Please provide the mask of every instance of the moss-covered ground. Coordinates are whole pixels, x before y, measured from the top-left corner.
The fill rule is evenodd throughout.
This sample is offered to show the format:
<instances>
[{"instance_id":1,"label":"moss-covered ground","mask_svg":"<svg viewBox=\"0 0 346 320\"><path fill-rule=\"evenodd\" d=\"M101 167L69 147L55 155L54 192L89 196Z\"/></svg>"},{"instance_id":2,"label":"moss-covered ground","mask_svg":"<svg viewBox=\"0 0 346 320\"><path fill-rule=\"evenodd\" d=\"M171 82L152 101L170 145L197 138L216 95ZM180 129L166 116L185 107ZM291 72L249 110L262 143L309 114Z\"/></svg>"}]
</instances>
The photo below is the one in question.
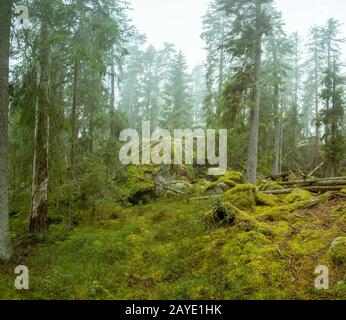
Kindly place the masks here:
<instances>
[{"instance_id":1,"label":"moss-covered ground","mask_svg":"<svg viewBox=\"0 0 346 320\"><path fill-rule=\"evenodd\" d=\"M15 256L10 262L0 265L0 299L7 299L346 299L346 256L345 243L331 252L330 247L337 237L345 237L346 225L346 200L334 199L309 209L298 209L297 203L283 204L296 200L306 201L306 196L294 195L295 199L284 199L274 208L263 206L276 200L273 196L257 200L263 205L248 211L239 211L233 225L215 229L207 227L203 219L208 208L215 200L191 200L186 197L168 200L158 200L145 205L123 208L110 204L103 208L102 220L97 216L85 216L77 227L69 231L63 224L52 225L49 233L39 240L23 234L26 227L26 219L12 219L12 230L15 241ZM14 267L21 264L28 266L30 273L30 290L18 292L14 287ZM319 291L314 288L314 270L319 265L328 265L330 274L330 290Z\"/></svg>"}]
</instances>

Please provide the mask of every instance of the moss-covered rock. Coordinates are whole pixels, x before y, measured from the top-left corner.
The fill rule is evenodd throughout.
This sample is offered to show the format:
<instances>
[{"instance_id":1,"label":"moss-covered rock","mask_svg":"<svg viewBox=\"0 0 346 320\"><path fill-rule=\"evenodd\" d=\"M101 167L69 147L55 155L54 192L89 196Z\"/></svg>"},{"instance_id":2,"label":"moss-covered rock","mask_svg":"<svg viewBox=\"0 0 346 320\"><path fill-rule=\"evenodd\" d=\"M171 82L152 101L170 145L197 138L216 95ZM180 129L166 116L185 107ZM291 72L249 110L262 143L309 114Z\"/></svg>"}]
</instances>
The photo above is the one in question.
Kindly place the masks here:
<instances>
[{"instance_id":1,"label":"moss-covered rock","mask_svg":"<svg viewBox=\"0 0 346 320\"><path fill-rule=\"evenodd\" d=\"M233 204L240 209L247 210L252 210L255 205L256 186L255 186L251 184L240 184L228 191L224 194L224 200Z\"/></svg>"},{"instance_id":2,"label":"moss-covered rock","mask_svg":"<svg viewBox=\"0 0 346 320\"><path fill-rule=\"evenodd\" d=\"M281 219L283 214L286 215L295 211L301 209L305 207L312 202L308 200L309 201L303 201L295 202L290 204L275 206L277 207L267 208L263 209L257 216L258 219L272 220L273 221Z\"/></svg>"},{"instance_id":3,"label":"moss-covered rock","mask_svg":"<svg viewBox=\"0 0 346 320\"><path fill-rule=\"evenodd\" d=\"M238 184L243 184L245 181L243 174L239 172L235 171L227 171L224 176L224 178L234 182Z\"/></svg>"},{"instance_id":4,"label":"moss-covered rock","mask_svg":"<svg viewBox=\"0 0 346 320\"><path fill-rule=\"evenodd\" d=\"M295 189L295 190L286 196L285 199L287 202L288 203L293 203L301 201L311 201L313 198L312 194L308 191L299 189Z\"/></svg>"},{"instance_id":5,"label":"moss-covered rock","mask_svg":"<svg viewBox=\"0 0 346 320\"><path fill-rule=\"evenodd\" d=\"M344 267L346 267L346 237L337 237L332 243L330 249L330 253L332 262L337 266Z\"/></svg>"},{"instance_id":6,"label":"moss-covered rock","mask_svg":"<svg viewBox=\"0 0 346 320\"><path fill-rule=\"evenodd\" d=\"M218 193L220 194L234 187L238 184L241 184L245 182L245 180L243 176L240 172L232 171L227 171L224 175L220 177L215 181L211 183L207 186L206 191L211 191L214 193Z\"/></svg>"},{"instance_id":7,"label":"moss-covered rock","mask_svg":"<svg viewBox=\"0 0 346 320\"><path fill-rule=\"evenodd\" d=\"M206 187L206 191L218 194L221 194L230 189L236 186L236 184L234 181L226 179L227 178L221 178L216 181L211 183Z\"/></svg>"},{"instance_id":8,"label":"moss-covered rock","mask_svg":"<svg viewBox=\"0 0 346 320\"><path fill-rule=\"evenodd\" d=\"M279 198L277 196L273 195L266 194L262 192L258 191L256 193L256 205L260 206L264 206L273 207L279 204L280 202Z\"/></svg>"},{"instance_id":9,"label":"moss-covered rock","mask_svg":"<svg viewBox=\"0 0 346 320\"><path fill-rule=\"evenodd\" d=\"M169 186L168 184L169 189L164 189L166 190L165 195L168 197L175 197L179 195L186 194L184 195L192 194L193 192L193 186L188 181L184 180L174 180Z\"/></svg>"},{"instance_id":10,"label":"moss-covered rock","mask_svg":"<svg viewBox=\"0 0 346 320\"><path fill-rule=\"evenodd\" d=\"M152 199L156 197L155 190L156 192L156 186L154 180L157 175L161 170L160 166L148 165L128 165L126 168L126 180L123 185L124 189L127 190L127 198L126 200L132 204L146 203Z\"/></svg>"},{"instance_id":11,"label":"moss-covered rock","mask_svg":"<svg viewBox=\"0 0 346 320\"><path fill-rule=\"evenodd\" d=\"M200 195L204 194L206 189L207 189L210 184L210 182L204 179L198 181L193 184L193 193L196 195Z\"/></svg>"},{"instance_id":12,"label":"moss-covered rock","mask_svg":"<svg viewBox=\"0 0 346 320\"><path fill-rule=\"evenodd\" d=\"M260 191L279 190L283 190L284 188L283 186L273 181L264 181L260 183L259 188Z\"/></svg>"}]
</instances>

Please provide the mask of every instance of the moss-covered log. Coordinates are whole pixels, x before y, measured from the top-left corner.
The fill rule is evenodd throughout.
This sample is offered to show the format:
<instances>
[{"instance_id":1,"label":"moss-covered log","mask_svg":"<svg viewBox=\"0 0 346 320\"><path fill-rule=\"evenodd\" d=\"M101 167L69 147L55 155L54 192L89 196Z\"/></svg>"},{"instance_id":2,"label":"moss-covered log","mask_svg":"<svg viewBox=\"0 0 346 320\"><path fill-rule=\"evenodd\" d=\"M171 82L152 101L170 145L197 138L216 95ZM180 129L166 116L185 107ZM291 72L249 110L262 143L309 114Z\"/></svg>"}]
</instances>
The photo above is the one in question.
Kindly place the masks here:
<instances>
[{"instance_id":1,"label":"moss-covered log","mask_svg":"<svg viewBox=\"0 0 346 320\"><path fill-rule=\"evenodd\" d=\"M333 185L333 183L344 181L342 182L346 182L346 177L330 177L328 178L320 178L312 179L298 180L286 181L278 183L278 184L282 186L301 185L313 185L319 183L326 183L329 185Z\"/></svg>"},{"instance_id":2,"label":"moss-covered log","mask_svg":"<svg viewBox=\"0 0 346 320\"><path fill-rule=\"evenodd\" d=\"M317 186L303 187L299 189L305 190L311 192L317 192L315 193L321 192L336 191L340 191L346 188L346 185L339 185L341 186L336 185L334 186ZM297 189L291 188L290 189L276 190L272 190L264 191L262 192L266 194L279 195L288 194L292 193L292 192Z\"/></svg>"}]
</instances>

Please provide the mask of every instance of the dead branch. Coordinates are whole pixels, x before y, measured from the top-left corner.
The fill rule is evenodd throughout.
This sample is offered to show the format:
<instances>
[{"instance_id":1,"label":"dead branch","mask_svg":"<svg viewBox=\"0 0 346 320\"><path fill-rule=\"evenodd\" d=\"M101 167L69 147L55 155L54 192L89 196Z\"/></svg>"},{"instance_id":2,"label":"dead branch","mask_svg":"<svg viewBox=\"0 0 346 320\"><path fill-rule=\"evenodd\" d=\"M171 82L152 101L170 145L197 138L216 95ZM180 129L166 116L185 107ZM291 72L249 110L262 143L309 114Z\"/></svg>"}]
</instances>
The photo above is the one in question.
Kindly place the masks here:
<instances>
[{"instance_id":1,"label":"dead branch","mask_svg":"<svg viewBox=\"0 0 346 320\"><path fill-rule=\"evenodd\" d=\"M311 172L306 176L309 177L311 176L321 168L325 163L326 162L323 162Z\"/></svg>"}]
</instances>

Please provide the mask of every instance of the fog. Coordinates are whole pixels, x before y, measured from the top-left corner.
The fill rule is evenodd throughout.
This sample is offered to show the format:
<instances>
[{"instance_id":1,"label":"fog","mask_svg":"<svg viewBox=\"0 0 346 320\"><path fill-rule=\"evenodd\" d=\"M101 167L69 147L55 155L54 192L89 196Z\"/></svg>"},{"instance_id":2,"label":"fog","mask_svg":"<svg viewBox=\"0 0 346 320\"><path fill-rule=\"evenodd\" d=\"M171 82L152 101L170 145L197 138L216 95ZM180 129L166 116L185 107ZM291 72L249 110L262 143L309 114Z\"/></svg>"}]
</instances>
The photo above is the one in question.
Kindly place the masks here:
<instances>
[{"instance_id":1,"label":"fog","mask_svg":"<svg viewBox=\"0 0 346 320\"><path fill-rule=\"evenodd\" d=\"M175 44L177 48L183 50L191 66L203 63L205 57L205 53L203 49L204 44L200 37L202 30L202 26L201 17L205 14L210 0L131 0L131 4L133 9L130 15L139 32L147 34L148 42L156 47L160 47L163 42L170 42ZM285 29L290 32L298 31L300 35L304 36L311 26L318 24L324 24L328 18L333 17L343 23L346 19L346 2L341 0L276 0L275 3L278 9L282 12L284 20L286 24ZM341 27L346 36L346 24Z\"/></svg>"}]
</instances>

